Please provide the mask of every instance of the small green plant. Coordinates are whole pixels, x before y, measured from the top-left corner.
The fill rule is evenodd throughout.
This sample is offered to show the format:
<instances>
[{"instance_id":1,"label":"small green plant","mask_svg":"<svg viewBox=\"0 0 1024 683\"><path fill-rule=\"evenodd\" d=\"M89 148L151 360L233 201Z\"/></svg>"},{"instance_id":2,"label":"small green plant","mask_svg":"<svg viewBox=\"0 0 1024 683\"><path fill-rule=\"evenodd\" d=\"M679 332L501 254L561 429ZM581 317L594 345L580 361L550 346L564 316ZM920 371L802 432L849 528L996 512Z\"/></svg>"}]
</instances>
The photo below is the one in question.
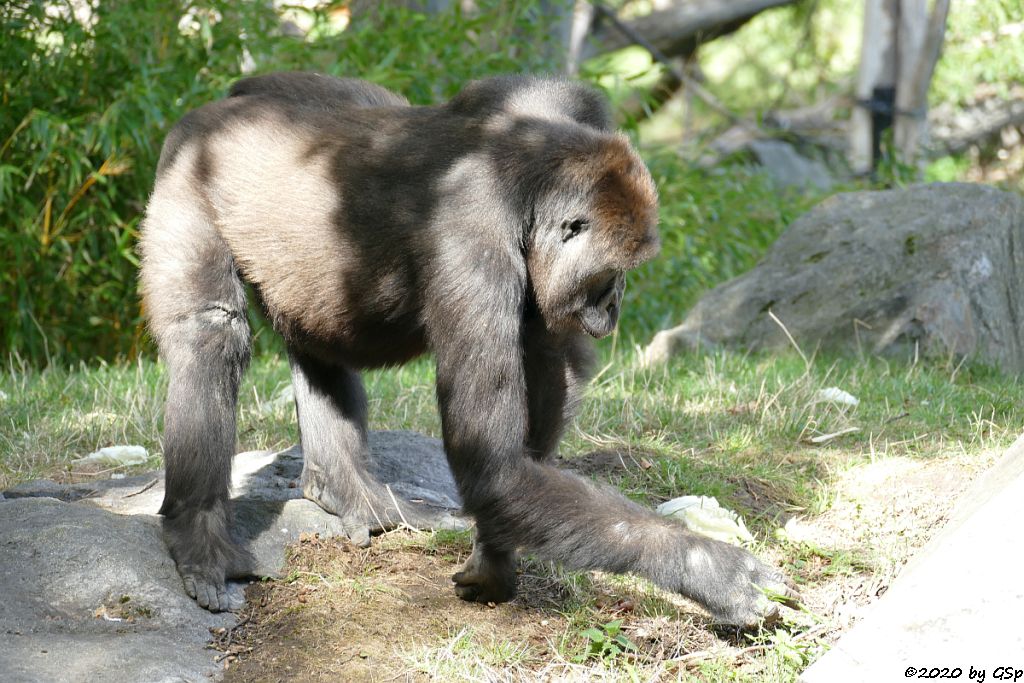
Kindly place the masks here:
<instances>
[{"instance_id":1,"label":"small green plant","mask_svg":"<svg viewBox=\"0 0 1024 683\"><path fill-rule=\"evenodd\" d=\"M763 639L755 639L758 643L766 646L768 668L780 671L790 671L797 672L804 669L822 654L825 646L819 638L813 637L807 637L803 634L790 632L786 629L780 628L766 634Z\"/></svg>"},{"instance_id":2,"label":"small green plant","mask_svg":"<svg viewBox=\"0 0 1024 683\"><path fill-rule=\"evenodd\" d=\"M587 639L587 650L575 659L580 662L595 658L605 660L613 660L628 652L637 652L637 647L622 631L623 619L617 619L596 627L589 627L580 634Z\"/></svg>"},{"instance_id":3,"label":"small green plant","mask_svg":"<svg viewBox=\"0 0 1024 683\"><path fill-rule=\"evenodd\" d=\"M454 530L438 529L431 533L424 550L427 554L447 556L455 556L461 553L469 553L472 548L472 537L471 532L464 530Z\"/></svg>"}]
</instances>

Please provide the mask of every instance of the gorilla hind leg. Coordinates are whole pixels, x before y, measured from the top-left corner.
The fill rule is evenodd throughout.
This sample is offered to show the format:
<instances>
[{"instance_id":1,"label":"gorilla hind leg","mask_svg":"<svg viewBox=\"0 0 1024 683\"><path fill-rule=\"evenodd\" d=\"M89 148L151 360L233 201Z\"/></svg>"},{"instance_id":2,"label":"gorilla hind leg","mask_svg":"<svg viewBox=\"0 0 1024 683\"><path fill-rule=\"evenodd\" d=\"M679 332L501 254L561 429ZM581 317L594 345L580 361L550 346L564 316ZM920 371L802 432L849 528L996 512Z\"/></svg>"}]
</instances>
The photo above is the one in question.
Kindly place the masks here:
<instances>
[{"instance_id":1,"label":"gorilla hind leg","mask_svg":"<svg viewBox=\"0 0 1024 683\"><path fill-rule=\"evenodd\" d=\"M289 355L304 463L301 481L304 496L342 519L349 537L357 545L365 546L375 525L374 512L381 506L375 484L367 474L368 445L366 397L359 374L345 367L329 365L293 350Z\"/></svg>"},{"instance_id":2,"label":"gorilla hind leg","mask_svg":"<svg viewBox=\"0 0 1024 683\"><path fill-rule=\"evenodd\" d=\"M165 415L164 448L166 491L161 510L165 539L183 581L186 592L202 606L214 612L241 608L242 598L227 591L226 579L249 575L252 564L247 553L232 537L229 498L231 459L235 451L235 413L239 382L249 354L248 327L242 311L226 310L219 305L199 311L191 318L171 325L166 334L175 338L173 351L168 354L171 371Z\"/></svg>"},{"instance_id":3,"label":"gorilla hind leg","mask_svg":"<svg viewBox=\"0 0 1024 683\"><path fill-rule=\"evenodd\" d=\"M213 612L241 607L241 595L227 591L226 579L249 574L251 563L247 552L232 538L229 499L231 460L235 451L236 407L239 385L250 355L250 338L244 289L227 248L194 202L173 201L167 193L157 192L150 205L141 240L143 259L141 280L146 316L169 374L163 441L166 478L165 495L161 510L165 540L180 573L187 593Z\"/></svg>"},{"instance_id":4,"label":"gorilla hind leg","mask_svg":"<svg viewBox=\"0 0 1024 683\"><path fill-rule=\"evenodd\" d=\"M395 528L404 522L421 527L448 526L448 512L427 505L405 501L391 492L370 473L366 397L359 374L343 365L330 364L294 350L289 353L304 463L301 483L304 496L340 518L351 541L359 545L369 545L371 534Z\"/></svg>"}]
</instances>

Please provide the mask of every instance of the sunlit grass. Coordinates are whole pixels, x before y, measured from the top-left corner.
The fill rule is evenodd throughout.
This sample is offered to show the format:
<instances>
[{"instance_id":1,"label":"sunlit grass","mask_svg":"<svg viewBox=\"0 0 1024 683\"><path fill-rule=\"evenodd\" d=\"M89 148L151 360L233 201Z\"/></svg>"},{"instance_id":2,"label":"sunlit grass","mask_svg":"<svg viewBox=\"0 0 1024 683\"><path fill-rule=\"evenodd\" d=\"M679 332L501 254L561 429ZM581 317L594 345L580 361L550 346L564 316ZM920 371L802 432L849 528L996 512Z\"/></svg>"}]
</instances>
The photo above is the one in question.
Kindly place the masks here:
<instances>
[{"instance_id":1,"label":"sunlit grass","mask_svg":"<svg viewBox=\"0 0 1024 683\"><path fill-rule=\"evenodd\" d=\"M1024 426L1024 388L1013 378L979 365L893 359L816 356L807 366L796 354L771 355L724 352L685 355L660 368L642 369L632 350L603 348L604 369L590 386L577 421L568 431L561 450L568 459L598 449L617 449L648 461L642 477L619 482L632 494L654 500L692 492L729 498L731 490L749 479L767 482L787 506L814 510L820 482L828 480L830 470L848 463L895 456L930 458L959 456L1007 444ZM158 457L166 372L161 364L147 359L134 363L37 370L10 360L0 377L0 487L69 469L73 460L106 445L139 444ZM239 449L281 449L297 441L292 402L280 396L290 381L286 360L271 354L255 359L242 387L239 408ZM365 375L372 429L410 429L440 437L432 361L423 359L396 370L370 372ZM820 390L838 386L860 400L855 408L821 399ZM811 439L854 429L816 445Z\"/></svg>"}]
</instances>

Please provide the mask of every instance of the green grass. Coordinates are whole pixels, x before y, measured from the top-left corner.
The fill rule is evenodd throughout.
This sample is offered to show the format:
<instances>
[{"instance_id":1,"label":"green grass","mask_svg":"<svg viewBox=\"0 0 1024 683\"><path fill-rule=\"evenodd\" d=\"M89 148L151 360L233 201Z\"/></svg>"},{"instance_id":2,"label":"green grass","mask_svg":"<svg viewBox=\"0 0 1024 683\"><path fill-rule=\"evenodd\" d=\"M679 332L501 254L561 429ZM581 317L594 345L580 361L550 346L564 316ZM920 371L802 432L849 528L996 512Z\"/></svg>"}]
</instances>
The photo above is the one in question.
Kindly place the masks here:
<instances>
[{"instance_id":1,"label":"green grass","mask_svg":"<svg viewBox=\"0 0 1024 683\"><path fill-rule=\"evenodd\" d=\"M827 484L830 466L895 455L928 458L964 455L1005 444L1024 427L1024 389L1017 380L979 365L893 359L817 356L807 365L795 354L770 355L723 352L680 356L664 368L642 369L631 350L603 346L605 366L591 385L577 421L567 434L561 452L569 458L598 449L622 449L650 462L641 479L620 482L634 496L656 499L688 492L729 497L746 478L769 482L781 504L814 512L821 504L821 487ZM0 375L0 487L69 469L72 460L106 445L140 444L159 456L162 403L166 380L163 366L151 361L38 370L11 360ZM366 373L366 380L372 429L412 429L439 437L440 429L435 403L433 364L426 358L396 370ZM239 412L239 444L242 449L280 448L297 441L292 404L276 398L289 382L287 362L268 354L255 360L242 387ZM850 408L818 400L817 391L835 385L859 398L860 405ZM858 429L824 445L812 445L810 438L852 427Z\"/></svg>"},{"instance_id":2,"label":"green grass","mask_svg":"<svg viewBox=\"0 0 1024 683\"><path fill-rule=\"evenodd\" d=\"M568 432L560 452L574 466L594 462L594 451L616 451L631 467L602 473L631 497L649 505L683 494L712 495L744 516L756 539L755 552L775 557L804 588L814 590L832 582L887 582L910 551L907 543L879 548L867 537L852 545L776 538L779 525L794 515L811 523L835 511L837 481L871 463L902 460L982 465L1024 429L1024 387L1015 379L979 365L927 360L813 356L806 362L795 352L776 355L721 352L681 355L658 369L641 368L632 349L606 342L602 347L602 369L590 386L578 419ZM535 619L557 618L557 624L542 628L544 646L523 637L507 642L469 630L431 633L400 646L405 666L447 681L465 677L529 678L544 674L604 680L645 680L656 674L689 680L789 681L824 649L821 618L808 613L746 641L724 643L641 579L562 571L548 562L530 560L523 571L560 587L555 612L540 609ZM129 443L145 445L153 455L146 467L159 466L161 405L167 379L163 366L151 361L38 370L11 359L0 376L0 490L27 480L76 472L73 460L101 446ZM287 362L271 354L256 358L240 392L239 435L240 449L281 448L297 439L291 403L278 397L289 382ZM433 364L426 358L396 370L366 373L373 429L412 429L438 436ZM454 566L470 550L467 532L410 535L409 548ZM403 590L369 564L357 575L330 576L329 585L348 592ZM818 400L817 392L835 385L860 399L854 408ZM608 623L624 617L623 635L643 647L639 654L609 647L619 632ZM606 605L608 594L636 603L624 616ZM856 430L815 446L810 438L851 428ZM857 515L860 526L880 524L876 517ZM647 628L656 635L638 641ZM74 476L109 476L95 471Z\"/></svg>"}]
</instances>

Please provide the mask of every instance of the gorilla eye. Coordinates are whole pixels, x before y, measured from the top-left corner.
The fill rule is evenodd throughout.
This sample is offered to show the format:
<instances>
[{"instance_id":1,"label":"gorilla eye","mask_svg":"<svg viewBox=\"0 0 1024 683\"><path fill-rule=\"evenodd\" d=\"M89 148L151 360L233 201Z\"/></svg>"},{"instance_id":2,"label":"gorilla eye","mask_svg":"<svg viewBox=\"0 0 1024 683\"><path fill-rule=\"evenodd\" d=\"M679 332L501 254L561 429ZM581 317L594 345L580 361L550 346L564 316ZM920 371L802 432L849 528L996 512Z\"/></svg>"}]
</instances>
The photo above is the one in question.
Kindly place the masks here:
<instances>
[{"instance_id":1,"label":"gorilla eye","mask_svg":"<svg viewBox=\"0 0 1024 683\"><path fill-rule=\"evenodd\" d=\"M563 221L561 228L563 243L575 237L588 228L589 223L586 219L580 218L570 221Z\"/></svg>"}]
</instances>

